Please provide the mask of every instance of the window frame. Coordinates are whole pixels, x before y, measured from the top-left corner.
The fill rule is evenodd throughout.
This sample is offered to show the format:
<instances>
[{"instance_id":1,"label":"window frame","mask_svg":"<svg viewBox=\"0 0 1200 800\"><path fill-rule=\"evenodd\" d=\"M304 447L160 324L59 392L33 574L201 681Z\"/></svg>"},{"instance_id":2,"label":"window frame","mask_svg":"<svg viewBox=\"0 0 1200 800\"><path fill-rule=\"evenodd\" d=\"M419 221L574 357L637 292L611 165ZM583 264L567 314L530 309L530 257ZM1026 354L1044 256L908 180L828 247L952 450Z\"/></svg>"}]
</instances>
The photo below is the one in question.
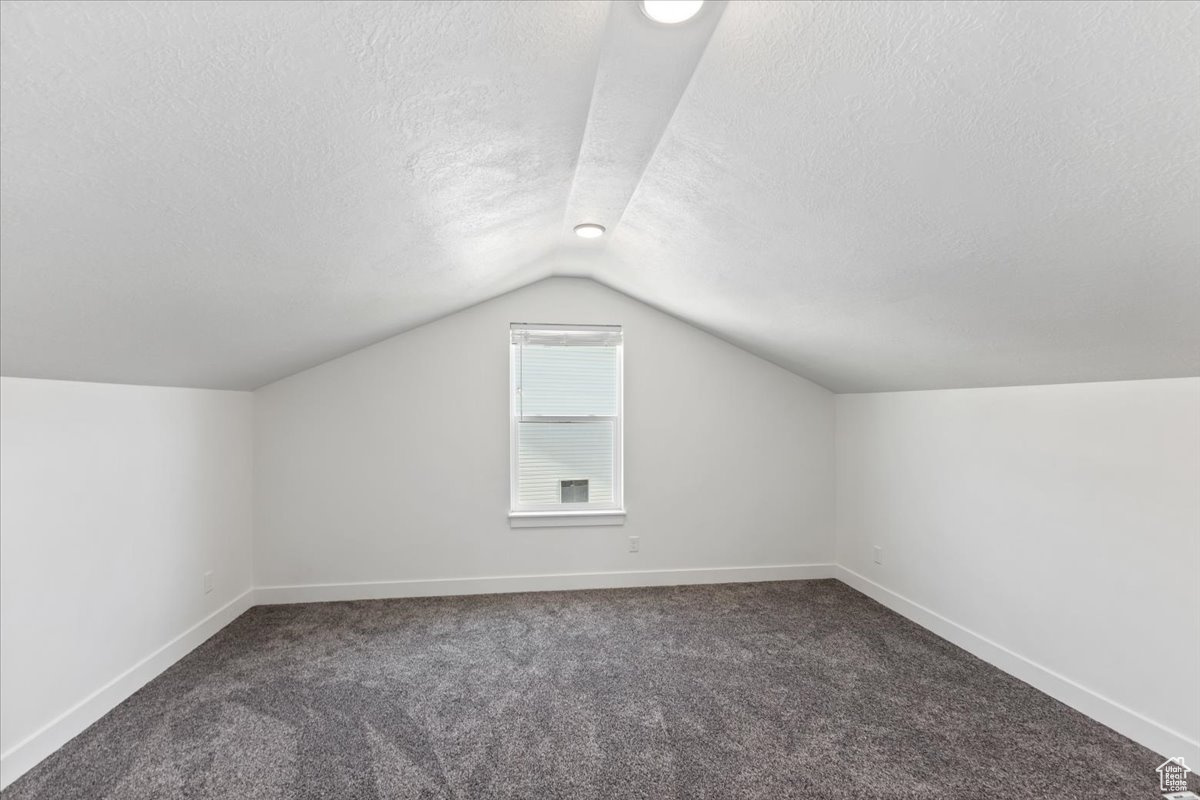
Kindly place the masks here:
<instances>
[{"instance_id":1,"label":"window frame","mask_svg":"<svg viewBox=\"0 0 1200 800\"><path fill-rule=\"evenodd\" d=\"M596 325L537 323L510 323L508 330L509 368L510 499L509 520L512 527L531 527L619 525L624 523L625 515L623 478L624 356L624 328L620 325ZM616 415L518 415L518 377L516 363L519 345L513 343L513 332L519 330L582 332L620 332L621 342L614 346L616 358ZM581 508L579 503L559 503L551 505L525 506L519 502L519 473L520 467L519 426L520 422L539 422L545 424L572 424L591 421L612 421L613 432L612 503L586 504L586 508Z\"/></svg>"}]
</instances>

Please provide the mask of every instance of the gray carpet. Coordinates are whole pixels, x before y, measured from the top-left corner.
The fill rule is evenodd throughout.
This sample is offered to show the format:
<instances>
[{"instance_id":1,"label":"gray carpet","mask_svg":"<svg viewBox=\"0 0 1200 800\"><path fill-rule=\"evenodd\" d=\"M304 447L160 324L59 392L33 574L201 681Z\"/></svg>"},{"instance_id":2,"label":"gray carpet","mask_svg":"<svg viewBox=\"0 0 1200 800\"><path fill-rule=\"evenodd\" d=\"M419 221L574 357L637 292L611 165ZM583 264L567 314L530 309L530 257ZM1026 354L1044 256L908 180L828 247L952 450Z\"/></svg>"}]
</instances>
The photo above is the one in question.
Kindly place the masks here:
<instances>
[{"instance_id":1,"label":"gray carpet","mask_svg":"<svg viewBox=\"0 0 1200 800\"><path fill-rule=\"evenodd\" d=\"M655 798L946 798L1157 798L1156 755L1021 683L835 581L810 581L255 607L7 789L3 800L132 798Z\"/></svg>"}]
</instances>

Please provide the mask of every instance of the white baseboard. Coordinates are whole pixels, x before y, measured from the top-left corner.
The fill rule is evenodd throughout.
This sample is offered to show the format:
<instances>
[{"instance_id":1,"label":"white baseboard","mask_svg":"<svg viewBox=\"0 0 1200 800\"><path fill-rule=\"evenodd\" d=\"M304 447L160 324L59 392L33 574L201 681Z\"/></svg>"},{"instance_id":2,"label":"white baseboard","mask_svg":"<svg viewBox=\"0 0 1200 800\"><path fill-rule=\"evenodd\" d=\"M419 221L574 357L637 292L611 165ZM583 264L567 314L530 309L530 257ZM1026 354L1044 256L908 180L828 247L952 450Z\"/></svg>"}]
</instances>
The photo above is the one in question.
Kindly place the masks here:
<instances>
[{"instance_id":1,"label":"white baseboard","mask_svg":"<svg viewBox=\"0 0 1200 800\"><path fill-rule=\"evenodd\" d=\"M1081 685L1076 682L950 620L945 617L894 592L849 569L839 565L834 568L835 578L932 632L1106 726L1165 757L1183 756L1190 763L1200 763L1200 747L1199 743Z\"/></svg>"},{"instance_id":2,"label":"white baseboard","mask_svg":"<svg viewBox=\"0 0 1200 800\"><path fill-rule=\"evenodd\" d=\"M0 755L0 789L4 788L85 729L254 605L253 590L248 590L141 660L28 737Z\"/></svg>"},{"instance_id":3,"label":"white baseboard","mask_svg":"<svg viewBox=\"0 0 1200 800\"><path fill-rule=\"evenodd\" d=\"M1200 744L1082 686L846 568L831 563L763 566L550 574L260 587L247 591L142 660L0 756L0 788L4 788L254 605L455 595L836 578L887 607L1010 674L1165 757L1183 756L1193 763L1200 763Z\"/></svg>"},{"instance_id":4,"label":"white baseboard","mask_svg":"<svg viewBox=\"0 0 1200 800\"><path fill-rule=\"evenodd\" d=\"M833 564L801 564L791 565L600 572L412 580L377 582L271 586L256 589L256 603L261 605L414 597L658 586L833 578L836 570Z\"/></svg>"},{"instance_id":5,"label":"white baseboard","mask_svg":"<svg viewBox=\"0 0 1200 800\"><path fill-rule=\"evenodd\" d=\"M835 567L831 564L744 567L554 574L382 582L261 587L247 591L155 651L0 756L0 789L6 787L254 605L432 596L503 593L539 591L833 578Z\"/></svg>"}]
</instances>

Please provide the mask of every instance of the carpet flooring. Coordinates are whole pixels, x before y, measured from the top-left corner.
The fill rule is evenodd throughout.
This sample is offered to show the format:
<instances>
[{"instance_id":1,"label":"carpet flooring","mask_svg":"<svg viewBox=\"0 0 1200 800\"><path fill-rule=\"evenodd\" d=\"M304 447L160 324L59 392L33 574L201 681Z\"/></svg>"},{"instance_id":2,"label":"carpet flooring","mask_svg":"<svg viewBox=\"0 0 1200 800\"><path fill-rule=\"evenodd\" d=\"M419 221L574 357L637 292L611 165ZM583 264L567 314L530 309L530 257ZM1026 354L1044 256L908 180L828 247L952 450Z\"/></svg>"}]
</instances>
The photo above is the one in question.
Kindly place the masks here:
<instances>
[{"instance_id":1,"label":"carpet flooring","mask_svg":"<svg viewBox=\"0 0 1200 800\"><path fill-rule=\"evenodd\" d=\"M317 799L569 798L726 799L954 798L1158 798L1155 767L1163 759L832 580L270 606L252 609L5 790L3 800L144 798Z\"/></svg>"}]
</instances>

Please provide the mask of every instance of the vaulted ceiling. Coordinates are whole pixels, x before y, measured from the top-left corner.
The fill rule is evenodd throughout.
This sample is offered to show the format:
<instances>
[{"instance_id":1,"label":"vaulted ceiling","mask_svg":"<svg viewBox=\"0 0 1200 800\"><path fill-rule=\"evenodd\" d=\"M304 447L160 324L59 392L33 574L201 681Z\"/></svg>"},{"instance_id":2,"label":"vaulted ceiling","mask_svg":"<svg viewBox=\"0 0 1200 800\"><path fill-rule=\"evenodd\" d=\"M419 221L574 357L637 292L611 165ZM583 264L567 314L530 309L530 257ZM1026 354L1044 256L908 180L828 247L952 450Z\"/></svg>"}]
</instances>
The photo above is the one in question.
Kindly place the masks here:
<instances>
[{"instance_id":1,"label":"vaulted ceiling","mask_svg":"<svg viewBox=\"0 0 1200 800\"><path fill-rule=\"evenodd\" d=\"M633 2L219 3L3 2L0 137L0 365L6 375L225 388L254 387L549 275L590 276L840 392L1200 375L1200 2L709 2L697 18L676 28L651 24ZM600 241L579 240L570 229L585 220L609 227Z\"/></svg>"}]
</instances>

